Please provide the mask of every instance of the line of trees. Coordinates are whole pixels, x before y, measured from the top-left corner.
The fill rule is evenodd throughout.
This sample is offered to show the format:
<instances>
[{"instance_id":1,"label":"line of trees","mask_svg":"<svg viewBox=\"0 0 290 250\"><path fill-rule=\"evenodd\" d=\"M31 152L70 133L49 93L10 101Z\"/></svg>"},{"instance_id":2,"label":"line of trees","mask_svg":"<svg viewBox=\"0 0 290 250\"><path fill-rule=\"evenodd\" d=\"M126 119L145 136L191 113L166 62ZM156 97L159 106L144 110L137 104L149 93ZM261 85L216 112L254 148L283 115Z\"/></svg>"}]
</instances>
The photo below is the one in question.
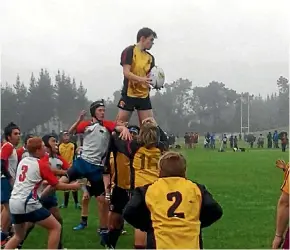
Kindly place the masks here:
<instances>
[{"instance_id":1,"label":"line of trees","mask_svg":"<svg viewBox=\"0 0 290 250\"><path fill-rule=\"evenodd\" d=\"M281 127L288 126L289 116L289 83L287 78L280 76L276 83L277 87L277 93L273 93L264 98L259 95L255 96L248 93L237 93L235 90L227 88L222 82L213 81L204 87L194 87L189 79L179 79L171 83L166 84L163 90L155 93L151 98L155 116L159 124L166 130L173 133L180 134L186 131L191 131L204 132L208 131L219 132L236 132L240 131L240 116L241 105L244 105L244 110L247 110L248 95L250 95L250 103L251 131L257 131ZM36 79L32 73L28 87L21 81L20 76L17 76L15 84L11 85L8 83L1 87L1 124L2 128L11 121L17 122L22 130L27 132L32 130L39 126L44 126L49 121L54 120L66 127L74 121L80 110L84 109L88 109L90 102L87 97L87 90L80 81L78 85L75 80L66 74L58 72L53 81L47 70L42 69ZM107 115L107 119L115 119L117 112L117 104L121 94L121 90L116 90L113 94L113 99L106 99ZM244 112L243 116L245 122L247 119L247 112ZM137 122L137 119L133 117L132 123Z\"/></svg>"}]
</instances>

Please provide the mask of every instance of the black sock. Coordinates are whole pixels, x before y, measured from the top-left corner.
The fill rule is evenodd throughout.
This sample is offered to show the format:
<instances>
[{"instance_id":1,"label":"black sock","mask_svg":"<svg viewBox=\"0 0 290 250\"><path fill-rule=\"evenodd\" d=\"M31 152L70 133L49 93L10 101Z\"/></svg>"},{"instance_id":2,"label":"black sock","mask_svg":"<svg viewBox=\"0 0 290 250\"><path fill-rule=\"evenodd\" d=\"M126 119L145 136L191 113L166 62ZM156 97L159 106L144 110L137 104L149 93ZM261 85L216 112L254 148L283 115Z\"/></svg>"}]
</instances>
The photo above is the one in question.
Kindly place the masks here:
<instances>
[{"instance_id":1,"label":"black sock","mask_svg":"<svg viewBox=\"0 0 290 250\"><path fill-rule=\"evenodd\" d=\"M64 192L64 206L67 207L69 202L69 193L71 192Z\"/></svg>"},{"instance_id":2,"label":"black sock","mask_svg":"<svg viewBox=\"0 0 290 250\"><path fill-rule=\"evenodd\" d=\"M78 191L73 191L72 193L75 204L78 204Z\"/></svg>"},{"instance_id":3,"label":"black sock","mask_svg":"<svg viewBox=\"0 0 290 250\"><path fill-rule=\"evenodd\" d=\"M146 249L146 246L142 245L134 245L134 249Z\"/></svg>"},{"instance_id":4,"label":"black sock","mask_svg":"<svg viewBox=\"0 0 290 250\"><path fill-rule=\"evenodd\" d=\"M109 233L109 243L111 247L115 248L122 230L120 229L112 229L114 230L110 230Z\"/></svg>"},{"instance_id":5,"label":"black sock","mask_svg":"<svg viewBox=\"0 0 290 250\"><path fill-rule=\"evenodd\" d=\"M33 224L29 229L28 227L28 229L25 236L23 240L18 246L18 247L16 248L21 249L23 244L24 244L24 242L27 238L31 231L33 230L34 226Z\"/></svg>"},{"instance_id":6,"label":"black sock","mask_svg":"<svg viewBox=\"0 0 290 250\"><path fill-rule=\"evenodd\" d=\"M88 217L89 216L82 216L81 219L81 223L87 225Z\"/></svg>"},{"instance_id":7,"label":"black sock","mask_svg":"<svg viewBox=\"0 0 290 250\"><path fill-rule=\"evenodd\" d=\"M11 225L9 228L8 233L8 237L12 237L14 234L13 226Z\"/></svg>"},{"instance_id":8,"label":"black sock","mask_svg":"<svg viewBox=\"0 0 290 250\"><path fill-rule=\"evenodd\" d=\"M61 225L60 242L59 240L58 250L59 249L63 249L62 239L63 231L63 220L61 219L60 218L59 222Z\"/></svg>"}]
</instances>

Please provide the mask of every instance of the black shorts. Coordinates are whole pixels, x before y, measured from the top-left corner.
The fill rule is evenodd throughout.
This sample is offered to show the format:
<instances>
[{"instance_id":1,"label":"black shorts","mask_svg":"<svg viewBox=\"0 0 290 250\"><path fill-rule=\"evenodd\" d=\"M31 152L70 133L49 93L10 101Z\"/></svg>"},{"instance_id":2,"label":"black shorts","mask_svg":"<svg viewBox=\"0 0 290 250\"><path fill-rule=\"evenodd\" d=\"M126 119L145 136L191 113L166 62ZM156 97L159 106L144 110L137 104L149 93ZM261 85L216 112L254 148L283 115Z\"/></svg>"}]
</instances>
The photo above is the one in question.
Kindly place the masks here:
<instances>
[{"instance_id":1,"label":"black shorts","mask_svg":"<svg viewBox=\"0 0 290 250\"><path fill-rule=\"evenodd\" d=\"M122 214L124 209L130 198L130 195L129 190L124 189L117 186L114 186L113 190L112 191L110 206L110 211L120 214Z\"/></svg>"},{"instance_id":2,"label":"black shorts","mask_svg":"<svg viewBox=\"0 0 290 250\"><path fill-rule=\"evenodd\" d=\"M118 106L120 109L133 112L135 110L151 110L152 108L151 101L149 95L145 98L139 98L129 97L125 95L122 95L120 101L118 102Z\"/></svg>"},{"instance_id":3,"label":"black shorts","mask_svg":"<svg viewBox=\"0 0 290 250\"><path fill-rule=\"evenodd\" d=\"M13 224L21 224L26 222L30 222L34 223L47 219L51 214L48 210L42 207L34 211L24 214L11 214L12 225Z\"/></svg>"},{"instance_id":4,"label":"black shorts","mask_svg":"<svg viewBox=\"0 0 290 250\"><path fill-rule=\"evenodd\" d=\"M87 185L86 187L90 196L91 197L95 196L96 197L103 195L104 195L105 192L103 180L99 180L101 181L91 182L90 181L90 186Z\"/></svg>"}]
</instances>

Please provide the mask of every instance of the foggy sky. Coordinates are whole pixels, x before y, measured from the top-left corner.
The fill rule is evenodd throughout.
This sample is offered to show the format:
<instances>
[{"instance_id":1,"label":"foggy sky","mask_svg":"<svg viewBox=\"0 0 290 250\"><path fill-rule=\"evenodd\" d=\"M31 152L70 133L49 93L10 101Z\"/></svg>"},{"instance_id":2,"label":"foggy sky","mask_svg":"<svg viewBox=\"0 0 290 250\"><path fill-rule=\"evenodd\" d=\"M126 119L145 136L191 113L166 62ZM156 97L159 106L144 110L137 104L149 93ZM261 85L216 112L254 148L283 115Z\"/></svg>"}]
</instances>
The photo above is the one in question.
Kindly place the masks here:
<instances>
[{"instance_id":1,"label":"foggy sky","mask_svg":"<svg viewBox=\"0 0 290 250\"><path fill-rule=\"evenodd\" d=\"M114 90L122 88L122 70L119 64L121 51L127 46L135 43L137 30L145 26L156 30L158 37L152 50L157 65L164 69L167 83L182 77L190 79L194 86L204 86L213 80L222 81L229 87L239 91L249 91L253 93L265 95L277 90L276 81L281 74L288 77L289 45L289 1L285 0L175 0L84 0L18 0L0 0L0 40L2 44L1 65L1 82L14 84L16 75L20 75L21 80L28 84L31 72L38 74L40 68L47 68L53 78L58 69L63 70L78 81L82 80L87 90L90 100L112 96Z\"/></svg>"}]
</instances>

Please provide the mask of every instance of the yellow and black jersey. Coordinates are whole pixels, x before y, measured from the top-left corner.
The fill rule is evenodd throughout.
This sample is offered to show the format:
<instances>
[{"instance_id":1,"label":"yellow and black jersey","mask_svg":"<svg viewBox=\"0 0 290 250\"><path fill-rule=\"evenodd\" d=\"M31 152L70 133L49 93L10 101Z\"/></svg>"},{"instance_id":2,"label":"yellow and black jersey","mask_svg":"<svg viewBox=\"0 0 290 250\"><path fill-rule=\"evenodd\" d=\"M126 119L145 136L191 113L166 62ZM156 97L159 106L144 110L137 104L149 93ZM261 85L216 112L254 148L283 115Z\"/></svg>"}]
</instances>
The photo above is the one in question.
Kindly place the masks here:
<instances>
[{"instance_id":1,"label":"yellow and black jersey","mask_svg":"<svg viewBox=\"0 0 290 250\"><path fill-rule=\"evenodd\" d=\"M59 152L59 153L69 164L69 166L73 166L72 165L75 155L76 148L74 143L70 142L68 143L61 143L58 148Z\"/></svg>"},{"instance_id":2,"label":"yellow and black jersey","mask_svg":"<svg viewBox=\"0 0 290 250\"><path fill-rule=\"evenodd\" d=\"M289 164L288 162L288 166L285 171L284 175L284 179L283 183L281 187L281 190L286 193L289 194Z\"/></svg>"},{"instance_id":3,"label":"yellow and black jersey","mask_svg":"<svg viewBox=\"0 0 290 250\"><path fill-rule=\"evenodd\" d=\"M139 46L133 45L128 47L122 52L121 57L121 66L127 65L131 65L131 72L136 75L142 77L146 77L150 71L155 65L155 61L153 56L145 50L140 50ZM150 88L149 90L148 84L144 83L140 83L129 80L125 77L124 80L124 84L122 94L129 97L142 98L147 98L149 95Z\"/></svg>"},{"instance_id":4,"label":"yellow and black jersey","mask_svg":"<svg viewBox=\"0 0 290 250\"><path fill-rule=\"evenodd\" d=\"M123 189L125 189L129 190L131 185L130 180L130 160L126 155L122 153L117 151L116 147L112 144L110 148L111 154L110 164L111 174L111 178L113 186L117 186Z\"/></svg>"},{"instance_id":5,"label":"yellow and black jersey","mask_svg":"<svg viewBox=\"0 0 290 250\"><path fill-rule=\"evenodd\" d=\"M162 152L168 149L168 141L167 137L160 127L159 129L160 133L160 140L155 147L147 148L140 144L136 141L125 141L120 139L118 135L115 136L115 140L114 142L118 152L119 152L126 156L130 159L131 169L131 189L153 183L159 176L158 162L161 156Z\"/></svg>"},{"instance_id":6,"label":"yellow and black jersey","mask_svg":"<svg viewBox=\"0 0 290 250\"><path fill-rule=\"evenodd\" d=\"M113 152L110 151L110 157L109 166L111 167L109 167L111 179L111 183L112 187L114 186L115 172L115 168L113 167L115 163L114 160L114 156Z\"/></svg>"},{"instance_id":7,"label":"yellow and black jersey","mask_svg":"<svg viewBox=\"0 0 290 250\"><path fill-rule=\"evenodd\" d=\"M125 220L135 228L147 232L147 249L202 249L201 228L208 227L222 217L222 209L218 203L213 199L212 195L208 192L204 186L181 177L168 177L166 178L160 178L152 184L141 187L135 189L132 197L125 209L123 215Z\"/></svg>"}]
</instances>

